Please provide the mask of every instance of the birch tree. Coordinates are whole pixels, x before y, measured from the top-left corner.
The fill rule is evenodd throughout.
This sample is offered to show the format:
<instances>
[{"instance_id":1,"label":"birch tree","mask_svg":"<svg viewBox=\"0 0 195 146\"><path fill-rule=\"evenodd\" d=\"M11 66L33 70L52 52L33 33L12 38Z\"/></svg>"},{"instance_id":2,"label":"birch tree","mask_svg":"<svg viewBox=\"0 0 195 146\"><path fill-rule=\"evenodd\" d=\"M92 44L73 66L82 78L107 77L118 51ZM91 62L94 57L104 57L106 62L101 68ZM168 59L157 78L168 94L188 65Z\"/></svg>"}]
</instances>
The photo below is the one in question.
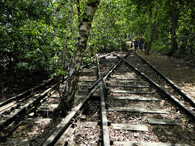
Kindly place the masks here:
<instances>
[{"instance_id":1,"label":"birch tree","mask_svg":"<svg viewBox=\"0 0 195 146\"><path fill-rule=\"evenodd\" d=\"M78 87L79 71L81 64L83 56L87 46L87 42L89 34L91 28L91 24L95 13L99 4L100 0L88 0L87 4L86 5L85 10L83 14L79 16L80 23L79 26L79 34L78 39L77 48L74 52L74 54L71 61L71 65L69 70L67 79L61 100L59 105L57 109L60 109L60 115L64 116L65 115L66 115L68 110L72 107L74 99L75 94Z\"/></svg>"}]
</instances>

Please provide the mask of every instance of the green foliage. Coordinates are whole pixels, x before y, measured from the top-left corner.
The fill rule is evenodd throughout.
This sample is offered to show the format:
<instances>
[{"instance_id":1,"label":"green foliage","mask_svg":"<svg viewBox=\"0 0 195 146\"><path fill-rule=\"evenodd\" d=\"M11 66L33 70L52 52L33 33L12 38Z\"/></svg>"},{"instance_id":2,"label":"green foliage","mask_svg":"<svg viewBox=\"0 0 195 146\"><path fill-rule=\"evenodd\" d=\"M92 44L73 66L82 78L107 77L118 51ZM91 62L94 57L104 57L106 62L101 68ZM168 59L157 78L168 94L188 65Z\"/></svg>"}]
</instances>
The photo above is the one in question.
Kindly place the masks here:
<instances>
[{"instance_id":1,"label":"green foliage","mask_svg":"<svg viewBox=\"0 0 195 146\"><path fill-rule=\"evenodd\" d=\"M152 44L151 48L155 50L159 50L161 52L166 53L170 52L171 47L171 43L172 25L173 17L175 18L177 22L176 31L176 36L173 36L176 38L177 48L174 53L174 55L182 57L188 56L190 51L193 55L194 50L195 51L193 46L194 36L194 31L193 10L194 4L190 2L192 1L174 0L169 1L167 0L163 1L157 0L153 1L137 0L132 0L134 1L129 1L128 4L132 9L134 13L134 14L137 18L134 19L131 27L133 28L132 31L136 34L143 32L144 35L143 35L146 42L150 41L152 38Z\"/></svg>"},{"instance_id":2,"label":"green foliage","mask_svg":"<svg viewBox=\"0 0 195 146\"><path fill-rule=\"evenodd\" d=\"M95 49L93 50L105 51L110 52L108 51L117 50L121 50L123 46L124 48L124 43L126 40L129 33L129 25L127 25L128 20L127 15L128 11L124 10L129 8L123 3L126 1L121 1L121 2L114 0L110 1L101 1L101 4L99 8L96 13L93 23L91 32L90 37L88 41L89 47Z\"/></svg>"},{"instance_id":3,"label":"green foliage","mask_svg":"<svg viewBox=\"0 0 195 146\"><path fill-rule=\"evenodd\" d=\"M69 16L70 1L64 1L60 0L52 2L48 0L4 0L0 2L0 15L0 64L1 76L0 81L3 82L8 78L8 71L14 73L23 71L31 73L32 72L41 72L49 74L53 77L59 76L67 74L62 64L62 52L64 45L65 34ZM176 41L179 49L175 51L175 55L184 57L190 54L194 54L195 50L193 46L195 32L194 31L194 4L191 0L186 1L182 0L166 0L162 1L158 0L151 1L147 0L101 0L100 4L93 20L92 27L88 41L88 47L83 60L87 63L91 63L91 58L96 53L101 51L108 52L115 50L122 50L126 49L125 41L132 39L134 40L139 33L143 33L143 36L146 42L152 41L151 48L160 52L167 53L171 48L171 37L173 10L173 5L177 13ZM69 65L74 50L77 48L78 30L78 26L88 0L80 0L79 5L75 0L71 3L73 7L73 17L70 24L71 30L68 35L68 38L66 52L66 60ZM57 27L57 34L53 33ZM55 14L59 11L59 15Z\"/></svg>"},{"instance_id":4,"label":"green foliage","mask_svg":"<svg viewBox=\"0 0 195 146\"><path fill-rule=\"evenodd\" d=\"M15 1L1 1L0 4L1 7L0 12L2 14L0 18L0 35L2 36L0 40L0 62L1 75L0 82L7 82L12 81L12 76L19 77L22 72L22 74L27 73L27 74L40 73L48 75L55 71L58 66L60 58L59 56L61 51L61 47L63 42L61 38L53 38L54 30L53 31L54 24L53 19L54 15L53 11L54 11L49 2L45 0L38 0L34 1L28 0L17 0Z\"/></svg>"}]
</instances>

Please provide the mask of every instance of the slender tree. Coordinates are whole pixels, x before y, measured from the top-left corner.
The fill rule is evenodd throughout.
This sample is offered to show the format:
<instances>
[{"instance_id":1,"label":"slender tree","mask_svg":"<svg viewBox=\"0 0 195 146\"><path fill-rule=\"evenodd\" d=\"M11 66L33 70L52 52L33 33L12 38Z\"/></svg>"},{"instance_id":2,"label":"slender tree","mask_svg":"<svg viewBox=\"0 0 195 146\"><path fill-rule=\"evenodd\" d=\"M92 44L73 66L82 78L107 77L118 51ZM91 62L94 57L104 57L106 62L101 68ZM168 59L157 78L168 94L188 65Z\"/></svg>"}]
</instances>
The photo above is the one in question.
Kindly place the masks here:
<instances>
[{"instance_id":1,"label":"slender tree","mask_svg":"<svg viewBox=\"0 0 195 146\"><path fill-rule=\"evenodd\" d=\"M172 25L171 34L171 49L169 55L172 55L176 52L174 51L178 49L176 39L176 30L178 21L179 11L177 7L178 3L177 5L177 1L174 1L170 2L170 3L172 7L171 8Z\"/></svg>"},{"instance_id":2,"label":"slender tree","mask_svg":"<svg viewBox=\"0 0 195 146\"><path fill-rule=\"evenodd\" d=\"M150 29L148 41L146 46L145 44L145 54L148 55L149 55L150 49L152 45L155 34L156 36L157 26L157 18L159 6L159 4L154 5L150 4L149 7L149 28L150 26L149 30ZM152 10L153 6L155 10L154 11Z\"/></svg>"},{"instance_id":3,"label":"slender tree","mask_svg":"<svg viewBox=\"0 0 195 146\"><path fill-rule=\"evenodd\" d=\"M80 16L79 34L78 39L77 49L74 52L74 54L72 58L71 65L69 70L65 88L64 89L63 95L61 98L60 105L59 103L58 109L62 109L60 111L62 116L66 115L68 110L72 107L76 90L77 90L78 84L79 75L79 71L84 53L87 46L87 42L89 35L90 30L92 21L100 1L98 0L89 0L86 5L85 11L84 12L82 16Z\"/></svg>"}]
</instances>

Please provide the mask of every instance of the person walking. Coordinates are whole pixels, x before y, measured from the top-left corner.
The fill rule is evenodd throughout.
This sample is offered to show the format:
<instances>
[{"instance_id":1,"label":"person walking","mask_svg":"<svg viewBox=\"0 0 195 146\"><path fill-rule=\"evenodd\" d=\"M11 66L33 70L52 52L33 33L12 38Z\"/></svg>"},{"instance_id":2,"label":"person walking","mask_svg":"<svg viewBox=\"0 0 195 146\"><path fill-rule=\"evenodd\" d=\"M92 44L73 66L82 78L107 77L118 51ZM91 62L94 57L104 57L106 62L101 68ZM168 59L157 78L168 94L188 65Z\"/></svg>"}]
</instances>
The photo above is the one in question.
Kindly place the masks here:
<instances>
[{"instance_id":1,"label":"person walking","mask_svg":"<svg viewBox=\"0 0 195 146\"><path fill-rule=\"evenodd\" d=\"M141 34L138 34L137 38L138 46L139 48L139 42Z\"/></svg>"},{"instance_id":2,"label":"person walking","mask_svg":"<svg viewBox=\"0 0 195 146\"><path fill-rule=\"evenodd\" d=\"M136 49L138 48L138 43L137 39L135 39L134 44L135 51L136 53Z\"/></svg>"},{"instance_id":3,"label":"person walking","mask_svg":"<svg viewBox=\"0 0 195 146\"><path fill-rule=\"evenodd\" d=\"M139 48L142 52L143 51L144 39L141 35L140 37L139 44Z\"/></svg>"}]
</instances>

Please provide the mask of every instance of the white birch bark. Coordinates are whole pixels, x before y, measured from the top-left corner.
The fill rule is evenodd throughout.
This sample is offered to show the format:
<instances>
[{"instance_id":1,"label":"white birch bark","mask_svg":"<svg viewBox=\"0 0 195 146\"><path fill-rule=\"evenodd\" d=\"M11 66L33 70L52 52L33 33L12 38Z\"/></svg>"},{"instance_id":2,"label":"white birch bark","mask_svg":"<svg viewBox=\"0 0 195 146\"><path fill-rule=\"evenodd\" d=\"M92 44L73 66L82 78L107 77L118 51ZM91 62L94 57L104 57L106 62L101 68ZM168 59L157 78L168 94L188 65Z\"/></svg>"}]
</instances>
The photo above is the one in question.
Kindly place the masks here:
<instances>
[{"instance_id":1,"label":"white birch bark","mask_svg":"<svg viewBox=\"0 0 195 146\"><path fill-rule=\"evenodd\" d=\"M92 21L96 10L98 5L99 5L99 0L89 0L87 3L84 14L81 16L80 21L79 30L78 43L77 50L75 50L72 60L65 88L62 96L61 99L59 107L61 110L61 115L66 115L67 111L68 110L72 107L76 90L77 90L78 84L79 75L79 71L84 53L87 45L87 42L91 26Z\"/></svg>"}]
</instances>

